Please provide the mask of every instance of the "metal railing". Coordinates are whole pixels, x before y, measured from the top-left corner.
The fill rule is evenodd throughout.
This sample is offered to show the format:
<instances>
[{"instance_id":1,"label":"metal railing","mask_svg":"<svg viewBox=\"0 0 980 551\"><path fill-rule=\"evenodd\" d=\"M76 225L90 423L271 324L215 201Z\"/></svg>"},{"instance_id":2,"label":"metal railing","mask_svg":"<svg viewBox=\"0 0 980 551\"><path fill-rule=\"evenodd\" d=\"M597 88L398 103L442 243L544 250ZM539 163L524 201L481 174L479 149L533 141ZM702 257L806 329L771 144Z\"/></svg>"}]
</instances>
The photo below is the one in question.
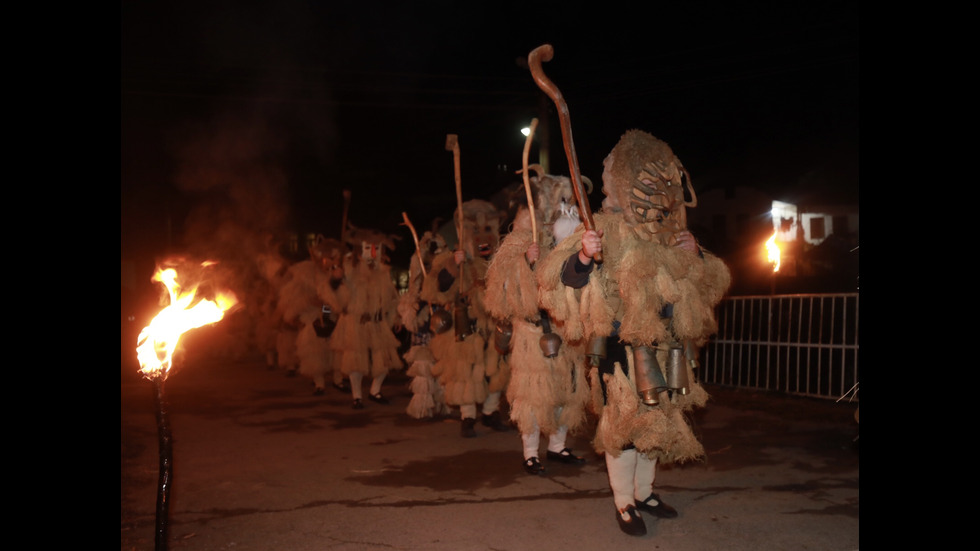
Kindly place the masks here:
<instances>
[{"instance_id":1,"label":"metal railing","mask_svg":"<svg viewBox=\"0 0 980 551\"><path fill-rule=\"evenodd\" d=\"M841 294L810 294L728 297L720 303L716 312L719 328L718 333L703 347L700 378L707 383L780 392L801 396L858 402L859 374L858 368L859 350L858 326L859 293Z\"/></svg>"}]
</instances>

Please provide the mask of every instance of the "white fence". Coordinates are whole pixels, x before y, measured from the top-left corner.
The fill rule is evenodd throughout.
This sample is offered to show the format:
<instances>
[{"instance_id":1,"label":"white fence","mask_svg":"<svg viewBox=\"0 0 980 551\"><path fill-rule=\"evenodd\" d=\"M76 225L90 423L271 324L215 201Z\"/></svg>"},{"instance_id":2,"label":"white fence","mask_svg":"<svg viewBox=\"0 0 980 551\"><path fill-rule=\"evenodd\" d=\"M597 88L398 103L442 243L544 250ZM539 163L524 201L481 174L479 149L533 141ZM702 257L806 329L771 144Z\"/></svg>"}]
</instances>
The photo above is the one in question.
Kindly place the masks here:
<instances>
[{"instance_id":1,"label":"white fence","mask_svg":"<svg viewBox=\"0 0 980 551\"><path fill-rule=\"evenodd\" d=\"M859 295L855 293L840 294L815 294L727 297L717 308L718 334L702 349L700 379L707 383L782 392L795 395L858 402L859 376L858 366L859 352Z\"/></svg>"}]
</instances>

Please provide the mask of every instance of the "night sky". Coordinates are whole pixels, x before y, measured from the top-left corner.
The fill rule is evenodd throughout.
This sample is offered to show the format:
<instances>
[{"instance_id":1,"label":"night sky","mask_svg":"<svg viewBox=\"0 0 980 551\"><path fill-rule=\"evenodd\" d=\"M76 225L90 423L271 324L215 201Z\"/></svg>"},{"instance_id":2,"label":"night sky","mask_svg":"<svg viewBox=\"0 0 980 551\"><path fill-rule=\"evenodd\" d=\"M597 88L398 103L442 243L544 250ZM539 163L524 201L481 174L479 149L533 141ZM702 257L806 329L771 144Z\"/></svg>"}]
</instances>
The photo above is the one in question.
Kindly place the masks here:
<instances>
[{"instance_id":1,"label":"night sky","mask_svg":"<svg viewBox=\"0 0 980 551\"><path fill-rule=\"evenodd\" d=\"M149 281L154 260L172 252L242 256L261 249L265 235L294 231L340 236L343 189L351 190L350 223L401 235L396 260L413 253L411 234L401 224L404 210L421 233L438 217L450 217L456 203L452 153L445 149L446 134L459 135L463 200L489 197L506 184L518 182L524 139L518 130L538 116L548 128L551 173L569 173L556 109L535 84L526 66L527 53L545 43L554 45L555 57L542 67L566 99L581 173L599 183L602 159L626 129L640 128L668 142L687 168L698 191L726 185L754 185L781 197L813 191L856 203L858 179L858 11L856 2L679 2L637 10L635 2L297 2L136 2L121 3L121 256L135 263L137 279ZM539 144L531 149L532 162L538 158ZM598 188L591 201L602 201Z\"/></svg>"}]
</instances>

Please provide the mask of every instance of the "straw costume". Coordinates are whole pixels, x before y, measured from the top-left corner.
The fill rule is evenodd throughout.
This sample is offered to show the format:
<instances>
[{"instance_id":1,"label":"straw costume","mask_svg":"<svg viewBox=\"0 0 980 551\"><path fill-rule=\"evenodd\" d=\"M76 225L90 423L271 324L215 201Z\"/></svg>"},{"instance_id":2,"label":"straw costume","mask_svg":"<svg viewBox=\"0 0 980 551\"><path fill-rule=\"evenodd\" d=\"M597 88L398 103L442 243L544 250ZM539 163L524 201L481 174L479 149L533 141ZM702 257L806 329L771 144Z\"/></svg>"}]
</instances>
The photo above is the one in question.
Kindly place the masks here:
<instances>
[{"instance_id":1,"label":"straw costume","mask_svg":"<svg viewBox=\"0 0 980 551\"><path fill-rule=\"evenodd\" d=\"M537 270L542 305L562 322L558 325L565 339L585 338L589 355L593 353L593 342L603 342L609 347L606 357L595 354L590 371L592 403L599 418L593 445L605 457L621 530L634 536L647 532L636 509L647 511L662 519L678 515L652 491L657 464L683 463L703 458L704 451L683 413L704 405L709 397L692 373L698 350L718 328L713 310L730 286L730 271L719 258L699 248L686 228L686 207L697 205L686 171L667 144L642 131L628 130L604 161L603 191L606 196L602 209L594 218L595 229L600 233L602 263L580 260L596 234L581 227L556 247ZM683 345L686 361L673 365L669 356ZM648 376L663 382L647 387ZM656 354L654 362L644 351ZM685 190L694 198L686 202ZM666 370L659 366L679 367Z\"/></svg>"},{"instance_id":2,"label":"straw costume","mask_svg":"<svg viewBox=\"0 0 980 551\"><path fill-rule=\"evenodd\" d=\"M313 379L314 394L323 394L327 376L335 369L336 357L330 345L331 337L330 330L347 300L347 289L343 284L341 258L344 248L340 241L318 235L315 241L309 248L311 258L290 266L280 291L278 307L285 325L295 331L295 340L293 344L299 373ZM279 335L289 337L290 332L286 331ZM283 339L283 346L290 344Z\"/></svg>"},{"instance_id":3,"label":"straw costume","mask_svg":"<svg viewBox=\"0 0 980 551\"><path fill-rule=\"evenodd\" d=\"M277 350L277 340L280 333L281 314L278 310L279 294L289 264L278 251L270 234L265 241L264 248L256 254L255 265L260 276L256 280L251 293L258 313L255 320L254 337L256 348L264 355L267 368L273 370L280 368ZM291 344L295 343L294 334Z\"/></svg>"},{"instance_id":4,"label":"straw costume","mask_svg":"<svg viewBox=\"0 0 980 551\"><path fill-rule=\"evenodd\" d=\"M428 303L421 298L423 282L432 272L433 258L447 250L445 239L434 230L425 232L419 240L417 254L412 256L409 268L409 283L406 291L401 297L398 308L404 328L412 334L410 347L403 357L408 367L406 372L411 378L410 389L413 395L406 409L407 414L416 419L431 418L447 415L451 412L444 399L442 387L438 383L431 371L435 360L429 344L433 334L430 327L431 309Z\"/></svg>"},{"instance_id":5,"label":"straw costume","mask_svg":"<svg viewBox=\"0 0 980 551\"><path fill-rule=\"evenodd\" d=\"M583 464L585 459L575 455L566 445L566 435L584 427L586 420L585 408L590 396L585 374L584 341L580 338L557 343L557 351L546 345L546 333L551 333L549 316L538 306L538 285L534 271L539 262L550 254L559 239L569 234L580 223L569 177L548 175L537 169L537 175L528 180L534 192L538 238L534 241L530 212L524 207L516 216L512 230L506 235L488 268L486 299L487 310L498 323L498 340L502 340L509 327L511 338L507 350L511 376L506 394L510 407L510 420L516 424L522 435L524 469L530 474L543 474L546 470L538 458L541 432L548 435L547 456L550 461L571 464ZM536 263L530 263L532 247L537 242Z\"/></svg>"},{"instance_id":6,"label":"straw costume","mask_svg":"<svg viewBox=\"0 0 980 551\"><path fill-rule=\"evenodd\" d=\"M345 240L357 253L348 252L344 258L344 281L349 290L349 299L339 319L331 343L335 351L340 355L339 366L343 374L349 378L354 410L363 408L363 380L366 375L371 379L369 399L380 404L390 403L381 392L383 382L392 367L401 369L402 365L398 350L400 344L394 332L401 329L401 319L397 311L399 296L391 275L385 249L394 250L393 238L378 231L351 227L345 234Z\"/></svg>"},{"instance_id":7,"label":"straw costume","mask_svg":"<svg viewBox=\"0 0 980 551\"><path fill-rule=\"evenodd\" d=\"M421 298L433 306L433 336L429 345L436 361L431 369L443 390L446 404L460 408L462 437L474 437L478 403L482 405L482 423L498 431L508 430L501 420L499 405L509 377L509 368L492 345L494 325L484 307L484 282L488 264L499 243L499 228L503 215L487 200L470 200L462 204L463 238L457 251L447 251L434 257L430 275L423 283ZM457 208L456 220L460 214Z\"/></svg>"}]
</instances>

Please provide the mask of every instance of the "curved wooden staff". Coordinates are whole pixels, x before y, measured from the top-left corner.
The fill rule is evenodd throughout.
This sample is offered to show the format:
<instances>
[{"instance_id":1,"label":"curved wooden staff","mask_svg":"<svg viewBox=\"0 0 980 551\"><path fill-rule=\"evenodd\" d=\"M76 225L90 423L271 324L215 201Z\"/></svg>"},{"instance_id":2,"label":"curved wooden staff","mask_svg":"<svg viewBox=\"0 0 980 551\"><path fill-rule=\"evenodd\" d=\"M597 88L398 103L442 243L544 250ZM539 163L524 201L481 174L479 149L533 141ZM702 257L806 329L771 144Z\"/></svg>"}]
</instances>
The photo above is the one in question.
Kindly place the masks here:
<instances>
[{"instance_id":1,"label":"curved wooden staff","mask_svg":"<svg viewBox=\"0 0 980 551\"><path fill-rule=\"evenodd\" d=\"M463 206L461 186L460 152L458 135L454 134L447 134L447 138L445 147L447 151L452 151L454 156L454 171L458 211L457 222L457 248L464 250L463 232L464 224ZM463 271L467 264L465 260L460 267L460 292L464 294L463 287L464 280L463 276Z\"/></svg>"},{"instance_id":2,"label":"curved wooden staff","mask_svg":"<svg viewBox=\"0 0 980 551\"><path fill-rule=\"evenodd\" d=\"M532 229L532 238L534 243L537 243L538 237L535 208L530 185L529 178L528 161L529 151L538 122L538 118L533 118L530 125L528 134L523 151L523 181L526 193L528 206L530 212Z\"/></svg>"},{"instance_id":3,"label":"curved wooden staff","mask_svg":"<svg viewBox=\"0 0 980 551\"><path fill-rule=\"evenodd\" d=\"M558 109L563 138L564 146L568 160L572 187L586 230L595 230L591 209L585 190L580 171L572 137L568 107L560 91L544 73L542 67L542 61L551 61L554 53L553 46L549 44L544 44L531 51L528 56L528 64L535 81L539 87L553 100ZM602 263L602 255L600 251L593 257L596 262Z\"/></svg>"},{"instance_id":4,"label":"curved wooden staff","mask_svg":"<svg viewBox=\"0 0 980 551\"><path fill-rule=\"evenodd\" d=\"M445 147L447 151L452 151L454 156L454 171L458 211L457 224L457 238L459 246L462 247L463 241L463 215L461 185L460 152L457 134L447 134L446 144Z\"/></svg>"},{"instance_id":5,"label":"curved wooden staff","mask_svg":"<svg viewBox=\"0 0 980 551\"><path fill-rule=\"evenodd\" d=\"M407 212L402 212L404 223L410 230L414 240L418 257L420 262L420 267L423 275L423 279L427 276L419 241L416 231L409 219Z\"/></svg>"},{"instance_id":6,"label":"curved wooden staff","mask_svg":"<svg viewBox=\"0 0 980 551\"><path fill-rule=\"evenodd\" d=\"M346 189L341 193L343 193L344 205L342 217L342 221L341 238L342 246L346 246L346 236L348 221L348 212L350 203L351 195L351 191Z\"/></svg>"}]
</instances>

